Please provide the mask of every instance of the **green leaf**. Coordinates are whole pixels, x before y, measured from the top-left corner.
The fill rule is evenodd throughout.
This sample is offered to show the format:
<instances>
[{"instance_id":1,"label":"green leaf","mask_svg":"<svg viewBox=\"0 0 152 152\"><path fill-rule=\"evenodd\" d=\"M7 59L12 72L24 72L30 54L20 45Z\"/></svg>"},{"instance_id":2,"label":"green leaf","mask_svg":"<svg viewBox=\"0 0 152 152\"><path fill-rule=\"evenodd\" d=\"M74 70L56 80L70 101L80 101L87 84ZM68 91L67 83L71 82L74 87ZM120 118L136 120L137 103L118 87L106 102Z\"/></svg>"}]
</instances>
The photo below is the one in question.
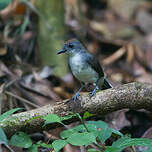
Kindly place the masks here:
<instances>
[{"instance_id":1,"label":"green leaf","mask_svg":"<svg viewBox=\"0 0 152 152\"><path fill-rule=\"evenodd\" d=\"M119 147L106 146L106 148L105 152L120 152L124 149L117 148ZM152 152L152 148L147 149L149 150L145 150L142 152Z\"/></svg>"},{"instance_id":2,"label":"green leaf","mask_svg":"<svg viewBox=\"0 0 152 152\"><path fill-rule=\"evenodd\" d=\"M83 116L83 119L85 119L92 116L94 115L88 112L85 112Z\"/></svg>"},{"instance_id":3,"label":"green leaf","mask_svg":"<svg viewBox=\"0 0 152 152\"><path fill-rule=\"evenodd\" d=\"M12 136L9 143L11 145L19 147L28 148L32 145L32 141L28 135L23 132L18 132Z\"/></svg>"},{"instance_id":4,"label":"green leaf","mask_svg":"<svg viewBox=\"0 0 152 152\"><path fill-rule=\"evenodd\" d=\"M1 115L0 116L0 122L2 122L5 118L9 116L15 112L23 108L15 108L13 109L12 109L6 112Z\"/></svg>"},{"instance_id":5,"label":"green leaf","mask_svg":"<svg viewBox=\"0 0 152 152\"><path fill-rule=\"evenodd\" d=\"M142 151L145 152L152 152L152 148L149 148L149 149Z\"/></svg>"},{"instance_id":6,"label":"green leaf","mask_svg":"<svg viewBox=\"0 0 152 152\"><path fill-rule=\"evenodd\" d=\"M112 146L115 147L120 147L120 144L127 140L131 139L132 138L128 135L126 135L122 137L117 140L118 141L113 142Z\"/></svg>"},{"instance_id":7,"label":"green leaf","mask_svg":"<svg viewBox=\"0 0 152 152\"><path fill-rule=\"evenodd\" d=\"M113 133L120 136L122 136L124 135L120 132L112 128L110 128L112 132Z\"/></svg>"},{"instance_id":8,"label":"green leaf","mask_svg":"<svg viewBox=\"0 0 152 152\"><path fill-rule=\"evenodd\" d=\"M108 127L106 128L102 129L104 130L98 131L98 138L102 143L106 143L104 142L111 136L112 132Z\"/></svg>"},{"instance_id":9,"label":"green leaf","mask_svg":"<svg viewBox=\"0 0 152 152\"><path fill-rule=\"evenodd\" d=\"M85 132L83 133L75 133L70 136L67 140L67 142L71 144L72 145L76 146L80 146L84 145L87 146L92 143L94 143L92 142L96 143L96 136L92 133Z\"/></svg>"},{"instance_id":10,"label":"green leaf","mask_svg":"<svg viewBox=\"0 0 152 152\"><path fill-rule=\"evenodd\" d=\"M43 143L40 141L36 142L38 143L32 145L28 150L30 152L38 152L38 148L41 146L47 148L52 148L54 147L50 144L47 144Z\"/></svg>"},{"instance_id":11,"label":"green leaf","mask_svg":"<svg viewBox=\"0 0 152 152\"><path fill-rule=\"evenodd\" d=\"M98 139L103 143L111 136L112 132L111 128L109 128L107 124L105 122L101 121L89 121L86 123L93 124L95 127L96 125L96 127L98 130L97 135L98 133Z\"/></svg>"},{"instance_id":12,"label":"green leaf","mask_svg":"<svg viewBox=\"0 0 152 152\"><path fill-rule=\"evenodd\" d=\"M71 129L78 132L83 132L87 130L85 129L84 125L81 124L81 125L76 126Z\"/></svg>"},{"instance_id":13,"label":"green leaf","mask_svg":"<svg viewBox=\"0 0 152 152\"><path fill-rule=\"evenodd\" d=\"M59 123L63 125L64 125L61 121L61 119L58 115L54 114L49 114L46 116L42 118L45 120L45 124L43 125L46 125L52 123Z\"/></svg>"},{"instance_id":14,"label":"green leaf","mask_svg":"<svg viewBox=\"0 0 152 152\"><path fill-rule=\"evenodd\" d=\"M106 148L105 152L120 152L120 149L115 147L110 146L106 146Z\"/></svg>"},{"instance_id":15,"label":"green leaf","mask_svg":"<svg viewBox=\"0 0 152 152\"><path fill-rule=\"evenodd\" d=\"M3 142L8 145L8 141L6 136L5 133L1 127L0 129L0 142Z\"/></svg>"},{"instance_id":16,"label":"green leaf","mask_svg":"<svg viewBox=\"0 0 152 152\"><path fill-rule=\"evenodd\" d=\"M67 141L65 140L57 140L53 141L52 145L56 152L59 152L67 143Z\"/></svg>"},{"instance_id":17,"label":"green leaf","mask_svg":"<svg viewBox=\"0 0 152 152\"><path fill-rule=\"evenodd\" d=\"M69 115L61 117L60 116L61 120L62 121L67 120L73 118L71 117L76 117L76 115L74 114L70 115Z\"/></svg>"},{"instance_id":18,"label":"green leaf","mask_svg":"<svg viewBox=\"0 0 152 152\"><path fill-rule=\"evenodd\" d=\"M77 126L72 128L72 130L79 132L86 132L86 127L85 129L84 125L79 125ZM90 132L98 130L97 129L95 125L91 124L86 124L86 126L89 131Z\"/></svg>"},{"instance_id":19,"label":"green leaf","mask_svg":"<svg viewBox=\"0 0 152 152\"><path fill-rule=\"evenodd\" d=\"M31 118L29 120L25 121L24 125L25 123L25 125L31 121L34 120L39 119L44 117L42 116L38 116Z\"/></svg>"},{"instance_id":20,"label":"green leaf","mask_svg":"<svg viewBox=\"0 0 152 152\"><path fill-rule=\"evenodd\" d=\"M47 148L52 148L54 147L50 144L42 143L40 140L39 142L38 140L37 145Z\"/></svg>"},{"instance_id":21,"label":"green leaf","mask_svg":"<svg viewBox=\"0 0 152 152\"><path fill-rule=\"evenodd\" d=\"M69 130L65 130L60 133L60 137L63 139L66 139L67 138L76 132L78 132L72 129L67 129Z\"/></svg>"},{"instance_id":22,"label":"green leaf","mask_svg":"<svg viewBox=\"0 0 152 152\"><path fill-rule=\"evenodd\" d=\"M146 146L151 148L152 146L152 140L151 139L143 138L131 138L127 136L124 136L120 138L115 142L113 143L111 147L114 148L119 148L119 152L120 151L127 147L132 146Z\"/></svg>"},{"instance_id":23,"label":"green leaf","mask_svg":"<svg viewBox=\"0 0 152 152\"><path fill-rule=\"evenodd\" d=\"M96 128L100 129L99 128L101 129L106 128L107 128L108 124L107 126L107 122L106 124L105 122L100 120L101 121L87 121L87 124L92 124L96 126Z\"/></svg>"},{"instance_id":24,"label":"green leaf","mask_svg":"<svg viewBox=\"0 0 152 152\"><path fill-rule=\"evenodd\" d=\"M75 113L75 116L79 118L81 121L82 119L82 118L80 114L79 113Z\"/></svg>"},{"instance_id":25,"label":"green leaf","mask_svg":"<svg viewBox=\"0 0 152 152\"><path fill-rule=\"evenodd\" d=\"M8 4L11 3L12 0L0 0L0 10L5 9L3 8L7 7Z\"/></svg>"},{"instance_id":26,"label":"green leaf","mask_svg":"<svg viewBox=\"0 0 152 152\"><path fill-rule=\"evenodd\" d=\"M120 148L131 146L152 146L152 140L147 138L131 138L127 136L123 136L125 137L122 137L112 144L112 146L117 147L122 147Z\"/></svg>"},{"instance_id":27,"label":"green leaf","mask_svg":"<svg viewBox=\"0 0 152 152\"><path fill-rule=\"evenodd\" d=\"M85 127L83 126L85 125L79 125L75 127L74 127L71 129L65 130L60 133L60 137L63 139L65 139L72 135L72 134L80 132L87 132ZM86 124L86 126L89 132L95 133L95 137L96 135L96 133L97 129L95 125L91 124Z\"/></svg>"},{"instance_id":28,"label":"green leaf","mask_svg":"<svg viewBox=\"0 0 152 152\"><path fill-rule=\"evenodd\" d=\"M38 152L38 149L39 145L35 144L33 144L28 150L28 152Z\"/></svg>"},{"instance_id":29,"label":"green leaf","mask_svg":"<svg viewBox=\"0 0 152 152\"><path fill-rule=\"evenodd\" d=\"M100 152L98 150L91 148L93 149L88 149L88 152Z\"/></svg>"}]
</instances>

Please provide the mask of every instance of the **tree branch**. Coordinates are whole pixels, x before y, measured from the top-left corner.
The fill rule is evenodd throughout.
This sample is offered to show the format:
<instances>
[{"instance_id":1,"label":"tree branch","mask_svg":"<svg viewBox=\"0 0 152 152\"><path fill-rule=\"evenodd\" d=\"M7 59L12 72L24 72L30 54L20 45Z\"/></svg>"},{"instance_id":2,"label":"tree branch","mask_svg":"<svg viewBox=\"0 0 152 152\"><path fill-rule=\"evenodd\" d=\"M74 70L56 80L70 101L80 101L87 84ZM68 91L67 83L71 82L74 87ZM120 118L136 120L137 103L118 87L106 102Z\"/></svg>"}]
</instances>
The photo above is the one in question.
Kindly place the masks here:
<instances>
[{"instance_id":1,"label":"tree branch","mask_svg":"<svg viewBox=\"0 0 152 152\"><path fill-rule=\"evenodd\" d=\"M44 123L43 119L39 118L49 114L56 114L60 116L70 115L69 114L73 113L79 113L81 114L87 111L94 114L107 114L111 112L125 108L136 109L143 109L152 110L152 85L137 82L131 83L119 86L113 88L98 92L94 97L90 98L87 92L80 95L79 100L75 102L69 100L65 100L52 106L53 105L48 105L29 111L16 114L12 115L9 119L7 119L0 124L0 127L4 129L5 133L9 136L13 134L18 131L23 131L28 133L41 131L48 128L42 128L42 127ZM74 118L70 118L66 123L68 124L72 122L70 121L75 121L78 119ZM50 124L49 127L53 128L57 126L59 124ZM36 119L30 120L35 117L39 117Z\"/></svg>"}]
</instances>

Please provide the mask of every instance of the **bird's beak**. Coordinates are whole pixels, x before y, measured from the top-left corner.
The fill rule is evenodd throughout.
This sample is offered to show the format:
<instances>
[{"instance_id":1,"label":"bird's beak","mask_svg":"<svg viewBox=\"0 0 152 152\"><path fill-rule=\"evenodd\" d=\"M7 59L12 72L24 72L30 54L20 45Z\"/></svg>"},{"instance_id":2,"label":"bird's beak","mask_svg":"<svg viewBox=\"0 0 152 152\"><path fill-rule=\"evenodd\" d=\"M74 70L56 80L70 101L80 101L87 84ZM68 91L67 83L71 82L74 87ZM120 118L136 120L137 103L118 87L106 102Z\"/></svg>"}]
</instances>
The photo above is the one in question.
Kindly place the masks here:
<instances>
[{"instance_id":1,"label":"bird's beak","mask_svg":"<svg viewBox=\"0 0 152 152\"><path fill-rule=\"evenodd\" d=\"M58 50L57 54L65 53L66 51L67 50L63 49L59 51Z\"/></svg>"}]
</instances>

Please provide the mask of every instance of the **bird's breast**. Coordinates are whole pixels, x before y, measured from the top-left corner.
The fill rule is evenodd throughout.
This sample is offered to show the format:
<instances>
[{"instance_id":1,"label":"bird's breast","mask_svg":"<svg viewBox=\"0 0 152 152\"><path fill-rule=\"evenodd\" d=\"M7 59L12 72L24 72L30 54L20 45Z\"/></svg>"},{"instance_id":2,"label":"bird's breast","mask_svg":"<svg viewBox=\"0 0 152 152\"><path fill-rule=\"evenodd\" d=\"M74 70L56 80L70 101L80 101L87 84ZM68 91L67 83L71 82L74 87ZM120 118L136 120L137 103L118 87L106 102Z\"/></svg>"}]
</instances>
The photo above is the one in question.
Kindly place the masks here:
<instances>
[{"instance_id":1,"label":"bird's breast","mask_svg":"<svg viewBox=\"0 0 152 152\"><path fill-rule=\"evenodd\" d=\"M75 55L69 58L69 63L71 70L73 74L78 80L89 83L93 83L97 81L99 77L98 73L93 69L92 68L85 60L85 58L82 58L84 57L80 55L82 54L79 54Z\"/></svg>"}]
</instances>

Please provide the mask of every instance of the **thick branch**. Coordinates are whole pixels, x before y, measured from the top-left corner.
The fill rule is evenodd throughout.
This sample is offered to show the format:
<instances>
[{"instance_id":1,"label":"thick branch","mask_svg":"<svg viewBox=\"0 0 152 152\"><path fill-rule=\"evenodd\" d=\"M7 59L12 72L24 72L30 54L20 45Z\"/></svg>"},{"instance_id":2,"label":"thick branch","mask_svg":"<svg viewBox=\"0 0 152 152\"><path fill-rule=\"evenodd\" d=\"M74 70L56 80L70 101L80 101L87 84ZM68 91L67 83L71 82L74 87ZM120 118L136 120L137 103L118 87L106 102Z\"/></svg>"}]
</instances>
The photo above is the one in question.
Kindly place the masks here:
<instances>
[{"instance_id":1,"label":"thick branch","mask_svg":"<svg viewBox=\"0 0 152 152\"><path fill-rule=\"evenodd\" d=\"M42 126L44 122L41 118L29 121L28 123L24 123L27 121L35 117L41 116L45 116L45 115L54 113L59 115L60 116L64 116L70 114L72 113L70 112L78 113L82 113L86 111L87 111L94 114L107 114L111 112L125 108L136 109L143 109L152 110L152 85L141 83L135 82L133 83L132 83L116 87L102 91L98 92L95 96L90 99L88 93L84 93L80 95L79 99L80 100L75 103L74 102L69 100L65 100L53 106L52 105L48 105L37 109L12 115L10 120L10 118L4 121L0 124L0 127L2 127L6 133L9 136L13 134L17 131L24 131L29 133L32 132L37 132L43 130ZM68 121L67 123L70 123L72 121L76 121L75 117L74 119ZM52 124L48 127L54 127L58 124Z\"/></svg>"}]
</instances>

